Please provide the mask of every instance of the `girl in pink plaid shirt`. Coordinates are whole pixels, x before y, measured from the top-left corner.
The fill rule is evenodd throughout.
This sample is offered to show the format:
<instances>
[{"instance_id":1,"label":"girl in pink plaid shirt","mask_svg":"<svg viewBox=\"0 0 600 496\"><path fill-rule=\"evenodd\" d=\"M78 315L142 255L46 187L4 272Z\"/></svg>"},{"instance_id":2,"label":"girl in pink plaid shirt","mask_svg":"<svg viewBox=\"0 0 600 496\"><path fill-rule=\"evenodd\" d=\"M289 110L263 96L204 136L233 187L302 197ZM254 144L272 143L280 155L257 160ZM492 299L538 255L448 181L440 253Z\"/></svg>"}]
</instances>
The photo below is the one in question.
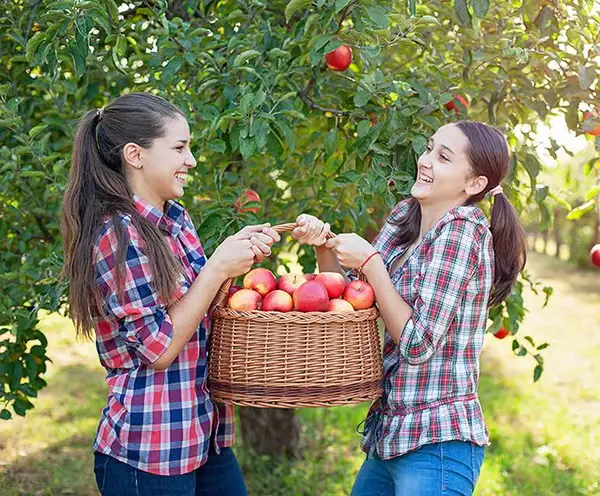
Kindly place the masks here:
<instances>
[{"instance_id":1,"label":"girl in pink plaid shirt","mask_svg":"<svg viewBox=\"0 0 600 496\"><path fill-rule=\"evenodd\" d=\"M417 176L409 198L395 206L373 244L354 234L341 234L326 242L329 225L310 215L301 215L293 235L301 243L315 245L320 270L345 272L343 268L361 270L373 288L386 328L383 354L384 380L382 397L372 405L366 419L361 446L367 456L357 476L352 493L357 496L472 494L481 469L488 435L477 393L480 355L485 333L489 306L500 304L509 294L526 258L526 240L517 213L503 193L501 183L509 171L509 152L505 137L496 129L483 123L463 121L441 127L430 139L426 149L418 160ZM493 199L490 224L476 204L487 197Z\"/></svg>"}]
</instances>

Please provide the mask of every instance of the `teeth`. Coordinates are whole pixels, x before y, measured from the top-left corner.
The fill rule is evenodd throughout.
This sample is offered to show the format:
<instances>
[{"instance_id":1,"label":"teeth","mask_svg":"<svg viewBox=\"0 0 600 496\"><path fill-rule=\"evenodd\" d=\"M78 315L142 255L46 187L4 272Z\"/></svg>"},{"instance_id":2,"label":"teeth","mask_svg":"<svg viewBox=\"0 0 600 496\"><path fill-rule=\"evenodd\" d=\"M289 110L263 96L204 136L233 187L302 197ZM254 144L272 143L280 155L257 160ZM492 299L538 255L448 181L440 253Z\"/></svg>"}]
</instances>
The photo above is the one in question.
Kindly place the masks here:
<instances>
[{"instance_id":1,"label":"teeth","mask_svg":"<svg viewBox=\"0 0 600 496\"><path fill-rule=\"evenodd\" d=\"M187 174L185 173L177 173L176 172L175 177L181 180L185 181L186 179Z\"/></svg>"},{"instance_id":2,"label":"teeth","mask_svg":"<svg viewBox=\"0 0 600 496\"><path fill-rule=\"evenodd\" d=\"M420 174L419 177L422 181L429 183L432 183L433 181L434 180L422 174Z\"/></svg>"}]
</instances>

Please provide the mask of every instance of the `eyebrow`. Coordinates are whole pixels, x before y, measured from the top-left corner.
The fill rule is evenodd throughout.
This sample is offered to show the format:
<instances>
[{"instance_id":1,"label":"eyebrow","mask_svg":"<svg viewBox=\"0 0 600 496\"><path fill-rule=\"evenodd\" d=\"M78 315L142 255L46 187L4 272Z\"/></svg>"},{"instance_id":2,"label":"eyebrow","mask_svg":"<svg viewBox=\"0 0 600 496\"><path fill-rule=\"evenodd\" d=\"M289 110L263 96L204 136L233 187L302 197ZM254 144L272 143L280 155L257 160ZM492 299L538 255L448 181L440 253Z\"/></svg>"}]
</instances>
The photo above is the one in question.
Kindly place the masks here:
<instances>
[{"instance_id":1,"label":"eyebrow","mask_svg":"<svg viewBox=\"0 0 600 496\"><path fill-rule=\"evenodd\" d=\"M187 139L180 138L175 141L175 143L177 143L181 142L185 144L189 142L188 141Z\"/></svg>"},{"instance_id":2,"label":"eyebrow","mask_svg":"<svg viewBox=\"0 0 600 496\"><path fill-rule=\"evenodd\" d=\"M455 153L452 149L447 146L442 144L442 145L439 146L449 151L450 153L455 154ZM429 140L433 145L434 143L434 142L433 138L430 138Z\"/></svg>"}]
</instances>

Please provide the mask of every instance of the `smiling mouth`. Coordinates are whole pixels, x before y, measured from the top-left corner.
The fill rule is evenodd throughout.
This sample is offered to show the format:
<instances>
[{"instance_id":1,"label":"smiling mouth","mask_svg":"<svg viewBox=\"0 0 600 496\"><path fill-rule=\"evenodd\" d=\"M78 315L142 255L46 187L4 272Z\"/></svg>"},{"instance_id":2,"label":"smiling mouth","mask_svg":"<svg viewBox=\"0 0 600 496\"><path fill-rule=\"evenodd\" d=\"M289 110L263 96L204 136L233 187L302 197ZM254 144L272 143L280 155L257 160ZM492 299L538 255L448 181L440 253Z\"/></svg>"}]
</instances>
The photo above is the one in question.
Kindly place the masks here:
<instances>
[{"instance_id":1,"label":"smiling mouth","mask_svg":"<svg viewBox=\"0 0 600 496\"><path fill-rule=\"evenodd\" d=\"M179 172L181 173L176 173L175 176L178 180L185 184L187 181L187 173L183 173Z\"/></svg>"},{"instance_id":2,"label":"smiling mouth","mask_svg":"<svg viewBox=\"0 0 600 496\"><path fill-rule=\"evenodd\" d=\"M433 184L433 179L428 176L425 175L421 172L419 172L418 177L419 180L423 182L431 184L432 182Z\"/></svg>"}]
</instances>

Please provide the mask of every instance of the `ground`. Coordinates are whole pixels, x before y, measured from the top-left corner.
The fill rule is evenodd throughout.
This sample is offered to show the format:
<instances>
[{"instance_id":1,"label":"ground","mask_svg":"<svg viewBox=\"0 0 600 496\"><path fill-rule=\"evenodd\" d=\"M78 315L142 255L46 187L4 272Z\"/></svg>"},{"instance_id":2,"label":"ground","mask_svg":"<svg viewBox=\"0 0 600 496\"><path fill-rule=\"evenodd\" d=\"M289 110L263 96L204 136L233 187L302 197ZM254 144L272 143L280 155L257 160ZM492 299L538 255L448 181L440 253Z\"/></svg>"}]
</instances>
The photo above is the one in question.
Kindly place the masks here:
<instances>
[{"instance_id":1,"label":"ground","mask_svg":"<svg viewBox=\"0 0 600 496\"><path fill-rule=\"evenodd\" d=\"M542 299L533 295L526 297L530 311L522 331L540 343L546 341L552 345L544 351L546 369L540 381L532 384L532 360L512 356L509 337L502 341L487 336L483 355L480 395L493 443L487 452L476 494L480 496L503 495L577 495L600 494L600 297L600 271L584 271L547 256L531 253L528 268L532 275L555 287L555 292L548 307L542 309ZM70 322L57 315L48 315L42 321L50 343L49 354L53 361L46 375L48 385L36 401L36 408L23 418L0 422L0 486L2 495L97 495L93 478L91 446L100 412L104 405L107 391L93 344L76 342ZM359 438L355 428L365 415L367 404L353 407L301 410L300 416L303 427L303 449L301 459L294 461L277 461L254 456L238 442L237 451L247 478L250 494L263 496L332 495L348 494L363 457L358 448Z\"/></svg>"}]
</instances>

